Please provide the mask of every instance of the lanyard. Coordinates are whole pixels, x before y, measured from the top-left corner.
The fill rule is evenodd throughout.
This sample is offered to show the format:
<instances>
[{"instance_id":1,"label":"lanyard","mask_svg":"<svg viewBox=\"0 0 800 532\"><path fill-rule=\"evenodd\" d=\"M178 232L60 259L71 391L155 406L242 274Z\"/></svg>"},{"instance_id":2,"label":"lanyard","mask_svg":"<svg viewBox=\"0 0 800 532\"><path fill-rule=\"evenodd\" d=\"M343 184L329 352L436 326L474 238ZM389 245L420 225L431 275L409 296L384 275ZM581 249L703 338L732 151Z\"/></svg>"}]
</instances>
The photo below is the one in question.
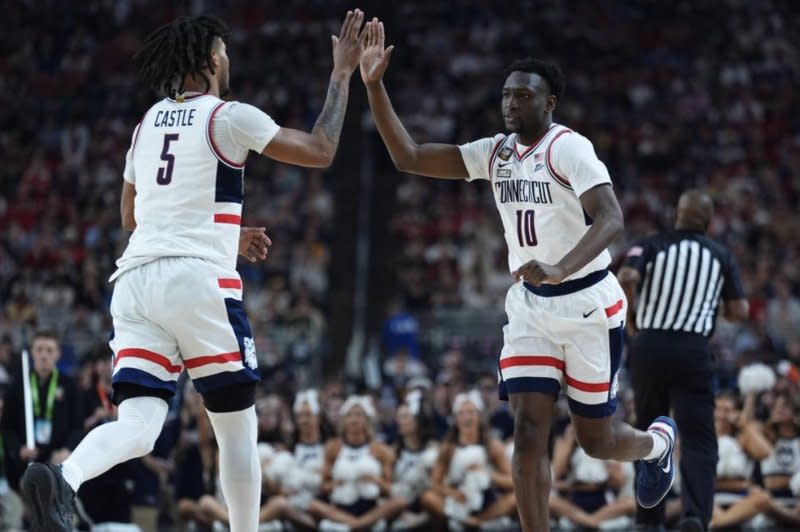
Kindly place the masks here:
<instances>
[{"instance_id":1,"label":"lanyard","mask_svg":"<svg viewBox=\"0 0 800 532\"><path fill-rule=\"evenodd\" d=\"M45 419L49 421L52 420L54 404L59 373L57 368L54 368L53 373L50 379L47 395L47 401ZM31 396L33 404L35 417L40 418L42 417L40 400L39 399L39 391L38 378L36 372L31 372L30 376L31 384Z\"/></svg>"}]
</instances>

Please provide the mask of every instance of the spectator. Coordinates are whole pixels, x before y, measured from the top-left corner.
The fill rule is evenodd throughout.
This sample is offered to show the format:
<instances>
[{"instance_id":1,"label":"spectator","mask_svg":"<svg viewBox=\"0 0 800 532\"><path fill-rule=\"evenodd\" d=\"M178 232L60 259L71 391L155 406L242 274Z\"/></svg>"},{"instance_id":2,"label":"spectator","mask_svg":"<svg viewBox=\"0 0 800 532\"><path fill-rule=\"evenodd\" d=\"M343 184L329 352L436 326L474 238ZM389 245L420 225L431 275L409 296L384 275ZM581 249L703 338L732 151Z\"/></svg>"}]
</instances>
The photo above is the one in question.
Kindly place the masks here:
<instances>
[{"instance_id":1,"label":"spectator","mask_svg":"<svg viewBox=\"0 0 800 532\"><path fill-rule=\"evenodd\" d=\"M388 309L388 316L382 327L382 338L384 357L391 360L402 348L408 356L419 360L420 354L418 337L419 333L419 324L415 317L406 310L400 298L396 297L391 302Z\"/></svg>"},{"instance_id":2,"label":"spectator","mask_svg":"<svg viewBox=\"0 0 800 532\"><path fill-rule=\"evenodd\" d=\"M5 448L6 469L11 487L17 489L26 464L33 460L58 464L66 459L77 444L84 430L83 404L77 388L71 378L60 373L56 367L60 354L59 338L52 332L40 331L34 335L31 347L32 364L30 377L32 406L34 415L34 448L30 449L25 445L26 437L22 376L18 375L7 394L0 426Z\"/></svg>"}]
</instances>

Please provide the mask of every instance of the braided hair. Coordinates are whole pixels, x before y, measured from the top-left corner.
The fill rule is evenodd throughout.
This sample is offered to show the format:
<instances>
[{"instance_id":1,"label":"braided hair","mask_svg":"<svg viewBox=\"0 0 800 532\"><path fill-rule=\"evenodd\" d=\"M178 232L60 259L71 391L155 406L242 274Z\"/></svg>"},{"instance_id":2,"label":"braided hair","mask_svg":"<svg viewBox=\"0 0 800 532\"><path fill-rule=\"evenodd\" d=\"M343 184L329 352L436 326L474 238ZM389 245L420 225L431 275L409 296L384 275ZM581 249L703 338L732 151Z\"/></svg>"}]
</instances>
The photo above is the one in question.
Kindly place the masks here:
<instances>
[{"instance_id":1,"label":"braided hair","mask_svg":"<svg viewBox=\"0 0 800 532\"><path fill-rule=\"evenodd\" d=\"M139 79L155 90L163 92L172 98L183 92L184 79L188 75L200 76L205 82L207 92L210 88L210 81L204 70L208 69L214 75L214 68L209 58L216 38L226 39L231 33L224 23L216 17L206 16L192 16L178 19L157 29L146 38L142 48L136 55L136 59L140 61Z\"/></svg>"}]
</instances>

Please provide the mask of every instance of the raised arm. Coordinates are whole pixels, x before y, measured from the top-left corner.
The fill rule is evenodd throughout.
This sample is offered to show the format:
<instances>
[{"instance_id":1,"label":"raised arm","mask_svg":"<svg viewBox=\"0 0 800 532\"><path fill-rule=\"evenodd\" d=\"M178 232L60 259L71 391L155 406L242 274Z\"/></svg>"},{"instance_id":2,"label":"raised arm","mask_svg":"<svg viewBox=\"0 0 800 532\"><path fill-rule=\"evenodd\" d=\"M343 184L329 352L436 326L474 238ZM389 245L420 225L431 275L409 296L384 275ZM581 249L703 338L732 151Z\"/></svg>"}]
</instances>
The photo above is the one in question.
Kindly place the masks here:
<instances>
[{"instance_id":1,"label":"raised arm","mask_svg":"<svg viewBox=\"0 0 800 532\"><path fill-rule=\"evenodd\" d=\"M374 19L367 23L365 30L367 35L360 66L362 79L366 87L370 106L378 130L396 167L401 171L431 177L450 179L463 179L469 176L458 146L450 144L431 143L417 144L405 128L394 110L382 80L394 46L384 47L384 32L383 23Z\"/></svg>"},{"instance_id":2,"label":"raised arm","mask_svg":"<svg viewBox=\"0 0 800 532\"><path fill-rule=\"evenodd\" d=\"M262 151L263 155L282 162L307 167L329 167L336 153L343 124L349 93L349 84L352 73L358 65L362 48L362 37L366 35L361 29L364 17L363 11L357 10L348 12L342 25L339 37L332 36L334 65L323 108L311 133L289 128L281 128Z\"/></svg>"}]
</instances>

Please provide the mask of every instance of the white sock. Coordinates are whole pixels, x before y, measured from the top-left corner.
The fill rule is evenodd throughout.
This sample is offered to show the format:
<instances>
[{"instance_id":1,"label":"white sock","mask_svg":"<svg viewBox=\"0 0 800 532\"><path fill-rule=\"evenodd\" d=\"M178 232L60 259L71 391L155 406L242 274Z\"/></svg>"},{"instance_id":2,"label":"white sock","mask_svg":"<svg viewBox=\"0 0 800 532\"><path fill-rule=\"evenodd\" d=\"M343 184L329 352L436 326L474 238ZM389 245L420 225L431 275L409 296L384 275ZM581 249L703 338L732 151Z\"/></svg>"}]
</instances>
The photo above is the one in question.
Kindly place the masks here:
<instances>
[{"instance_id":1,"label":"white sock","mask_svg":"<svg viewBox=\"0 0 800 532\"><path fill-rule=\"evenodd\" d=\"M244 410L226 413L216 413L207 411L215 434L219 449L220 473L220 481L223 494L228 507L231 532L254 532L258 526L261 484L261 473L257 445L257 421L255 407L252 406Z\"/></svg>"},{"instance_id":2,"label":"white sock","mask_svg":"<svg viewBox=\"0 0 800 532\"><path fill-rule=\"evenodd\" d=\"M649 454L642 459L647 461L654 460L660 460L669 451L669 441L667 436L661 432L648 428L647 433L651 435L653 442L653 446ZM657 423L659 428L666 431L674 437L672 429L669 425L662 423Z\"/></svg>"},{"instance_id":3,"label":"white sock","mask_svg":"<svg viewBox=\"0 0 800 532\"><path fill-rule=\"evenodd\" d=\"M155 397L135 397L122 401L118 411L118 420L98 426L87 434L70 456L62 465L62 472L67 482L76 493L82 483L98 476L116 465L131 459L143 456L152 451L153 446L161 431L167 415L168 405L163 399Z\"/></svg>"}]
</instances>

